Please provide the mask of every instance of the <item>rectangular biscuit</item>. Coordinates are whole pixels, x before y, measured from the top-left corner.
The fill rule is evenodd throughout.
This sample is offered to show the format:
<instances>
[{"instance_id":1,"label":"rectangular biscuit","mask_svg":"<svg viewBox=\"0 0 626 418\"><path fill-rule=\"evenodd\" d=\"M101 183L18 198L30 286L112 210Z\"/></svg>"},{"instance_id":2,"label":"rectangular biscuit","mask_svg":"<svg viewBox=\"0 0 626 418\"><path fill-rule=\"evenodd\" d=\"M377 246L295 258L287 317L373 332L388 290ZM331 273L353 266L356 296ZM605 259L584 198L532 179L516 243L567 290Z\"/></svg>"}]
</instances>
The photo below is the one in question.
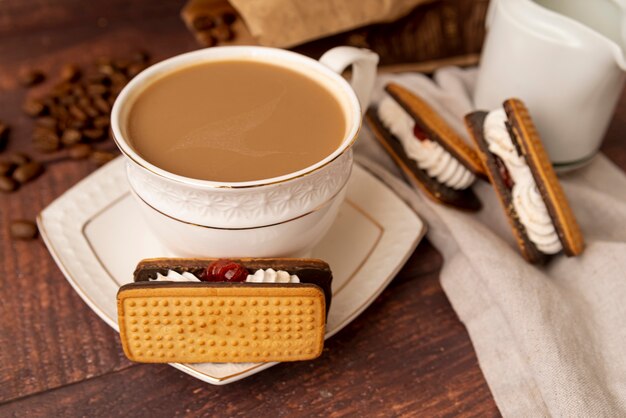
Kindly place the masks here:
<instances>
[{"instance_id":1,"label":"rectangular biscuit","mask_svg":"<svg viewBox=\"0 0 626 418\"><path fill-rule=\"evenodd\" d=\"M323 292L318 286L307 284L256 284L252 286L233 283L199 283L146 282L123 285L117 295L119 329L124 352L129 359L138 362L152 363L253 362L288 361L308 360L319 356L323 348L325 328L325 301Z\"/></svg>"}]
</instances>

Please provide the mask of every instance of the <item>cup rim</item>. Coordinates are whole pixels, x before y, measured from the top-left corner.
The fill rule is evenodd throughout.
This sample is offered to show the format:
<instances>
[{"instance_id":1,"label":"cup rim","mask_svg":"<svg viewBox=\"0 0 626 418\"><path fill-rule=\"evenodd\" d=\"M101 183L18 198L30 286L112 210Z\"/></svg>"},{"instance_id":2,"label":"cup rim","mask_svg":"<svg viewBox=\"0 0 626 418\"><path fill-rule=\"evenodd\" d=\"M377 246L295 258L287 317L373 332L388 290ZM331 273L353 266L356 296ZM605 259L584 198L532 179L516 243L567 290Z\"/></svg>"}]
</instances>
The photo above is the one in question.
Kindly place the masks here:
<instances>
[{"instance_id":1,"label":"cup rim","mask_svg":"<svg viewBox=\"0 0 626 418\"><path fill-rule=\"evenodd\" d=\"M240 189L266 186L290 181L310 174L319 170L333 162L351 148L358 136L362 125L361 106L355 92L347 81L340 75L316 60L294 52L270 47L250 46L223 46L202 49L174 56L152 65L140 73L127 84L116 99L111 112L111 128L113 140L123 154L136 165L154 174L169 180L184 184L203 188L232 189ZM158 167L141 157L129 144L122 133L120 122L121 116L134 90L141 87L151 79L178 68L195 63L224 60L235 58L257 59L268 62L264 57L282 57L292 62L299 62L304 64L334 81L345 95L354 115L340 146L323 159L314 164L292 173L265 179L237 182L219 182L192 178L175 174Z\"/></svg>"}]
</instances>

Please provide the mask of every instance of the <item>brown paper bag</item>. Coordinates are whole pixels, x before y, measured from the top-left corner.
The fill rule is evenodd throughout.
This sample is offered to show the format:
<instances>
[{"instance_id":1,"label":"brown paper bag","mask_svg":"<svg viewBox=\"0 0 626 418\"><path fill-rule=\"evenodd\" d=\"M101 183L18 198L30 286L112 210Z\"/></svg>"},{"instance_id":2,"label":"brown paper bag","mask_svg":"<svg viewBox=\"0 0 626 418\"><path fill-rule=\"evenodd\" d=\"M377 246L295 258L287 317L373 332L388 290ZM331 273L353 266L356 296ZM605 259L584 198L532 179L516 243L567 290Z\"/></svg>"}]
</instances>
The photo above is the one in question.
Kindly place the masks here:
<instances>
[{"instance_id":1,"label":"brown paper bag","mask_svg":"<svg viewBox=\"0 0 626 418\"><path fill-rule=\"evenodd\" d=\"M231 4L239 12L252 36L262 45L287 48L305 42L370 24L392 21L406 14L419 4L429 3L435 0L230 0Z\"/></svg>"}]
</instances>

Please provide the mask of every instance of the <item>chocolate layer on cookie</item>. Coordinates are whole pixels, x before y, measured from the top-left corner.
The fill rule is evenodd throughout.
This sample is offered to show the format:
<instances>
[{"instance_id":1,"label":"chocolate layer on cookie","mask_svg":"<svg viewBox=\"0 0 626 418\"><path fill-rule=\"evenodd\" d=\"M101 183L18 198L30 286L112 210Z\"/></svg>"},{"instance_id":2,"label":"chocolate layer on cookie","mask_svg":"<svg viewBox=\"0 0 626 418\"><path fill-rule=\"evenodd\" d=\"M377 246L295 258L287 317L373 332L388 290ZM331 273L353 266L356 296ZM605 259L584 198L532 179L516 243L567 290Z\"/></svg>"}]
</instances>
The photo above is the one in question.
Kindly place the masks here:
<instances>
[{"instance_id":1,"label":"chocolate layer on cookie","mask_svg":"<svg viewBox=\"0 0 626 418\"><path fill-rule=\"evenodd\" d=\"M333 277L330 267L326 262L318 259L290 258L232 258L227 260L239 264L245 268L249 275L253 275L259 271L271 269L277 272L282 271L298 278L300 283L312 284L318 286L322 291L326 300L326 311L330 307L332 296L332 290L331 286ZM152 259L145 259L139 262L134 272L134 282L147 282L159 279L166 280L170 270L179 274L190 273L200 280L207 267L221 259L211 258L154 258ZM255 286L259 283L249 282L242 285ZM287 283L275 283L281 285Z\"/></svg>"},{"instance_id":2,"label":"chocolate layer on cookie","mask_svg":"<svg viewBox=\"0 0 626 418\"><path fill-rule=\"evenodd\" d=\"M376 139L386 150L402 170L407 179L434 201L445 204L452 207L472 211L476 211L481 208L481 204L477 197L470 188L456 189L447 186L428 174L426 170L419 168L415 160L410 158L400 140L387 129L382 122L379 117L377 108L373 107L367 110L365 118Z\"/></svg>"},{"instance_id":3,"label":"chocolate layer on cookie","mask_svg":"<svg viewBox=\"0 0 626 418\"><path fill-rule=\"evenodd\" d=\"M479 149L479 153L506 214L522 253L527 260L533 263L541 263L546 261L548 255L557 253L562 250L568 255L576 255L582 252L583 243L579 228L528 113L522 102L516 99L509 99L504 104L504 108L490 112L478 111L465 116L466 124Z\"/></svg>"}]
</instances>

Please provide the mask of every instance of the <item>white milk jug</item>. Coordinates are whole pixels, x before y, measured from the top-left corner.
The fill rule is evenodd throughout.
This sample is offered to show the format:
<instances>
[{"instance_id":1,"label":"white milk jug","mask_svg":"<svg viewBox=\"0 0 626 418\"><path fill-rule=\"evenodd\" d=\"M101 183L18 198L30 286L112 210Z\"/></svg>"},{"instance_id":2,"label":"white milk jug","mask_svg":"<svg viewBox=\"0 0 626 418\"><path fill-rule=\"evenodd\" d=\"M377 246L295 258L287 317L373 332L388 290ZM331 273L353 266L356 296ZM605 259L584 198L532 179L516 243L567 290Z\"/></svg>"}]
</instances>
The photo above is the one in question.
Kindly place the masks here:
<instances>
[{"instance_id":1,"label":"white milk jug","mask_svg":"<svg viewBox=\"0 0 626 418\"><path fill-rule=\"evenodd\" d=\"M527 104L551 159L557 168L575 167L588 161L598 150L622 91L626 66L623 47L626 43L626 0L492 0L487 17L488 34L482 55L474 99L477 109L494 110L508 97L519 97Z\"/></svg>"}]
</instances>

